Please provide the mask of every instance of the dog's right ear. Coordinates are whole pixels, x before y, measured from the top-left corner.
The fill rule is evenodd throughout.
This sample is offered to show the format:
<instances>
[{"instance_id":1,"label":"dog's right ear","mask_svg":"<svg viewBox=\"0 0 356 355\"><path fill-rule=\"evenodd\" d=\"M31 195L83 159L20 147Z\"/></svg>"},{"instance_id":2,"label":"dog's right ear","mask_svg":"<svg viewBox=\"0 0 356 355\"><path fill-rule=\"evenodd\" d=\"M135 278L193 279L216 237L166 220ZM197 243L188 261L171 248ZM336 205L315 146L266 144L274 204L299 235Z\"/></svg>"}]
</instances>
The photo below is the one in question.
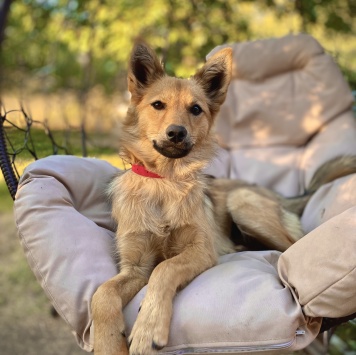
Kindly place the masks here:
<instances>
[{"instance_id":1,"label":"dog's right ear","mask_svg":"<svg viewBox=\"0 0 356 355\"><path fill-rule=\"evenodd\" d=\"M142 41L136 42L132 51L129 63L128 80L128 87L134 101L138 102L142 97L146 88L152 84L156 80L166 75L162 65L155 53L146 43Z\"/></svg>"}]
</instances>

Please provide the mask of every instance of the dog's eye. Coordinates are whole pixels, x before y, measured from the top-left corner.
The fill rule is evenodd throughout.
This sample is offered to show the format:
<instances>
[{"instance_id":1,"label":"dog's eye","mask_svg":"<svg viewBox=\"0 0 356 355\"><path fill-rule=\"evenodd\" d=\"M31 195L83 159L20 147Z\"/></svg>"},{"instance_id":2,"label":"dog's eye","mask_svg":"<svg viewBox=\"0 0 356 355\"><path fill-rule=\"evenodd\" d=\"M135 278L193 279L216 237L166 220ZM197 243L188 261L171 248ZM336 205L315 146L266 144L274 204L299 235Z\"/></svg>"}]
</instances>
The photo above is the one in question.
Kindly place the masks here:
<instances>
[{"instance_id":1,"label":"dog's eye","mask_svg":"<svg viewBox=\"0 0 356 355\"><path fill-rule=\"evenodd\" d=\"M197 116L203 111L201 107L198 105L197 104L193 105L190 109L190 111L193 115Z\"/></svg>"},{"instance_id":2,"label":"dog's eye","mask_svg":"<svg viewBox=\"0 0 356 355\"><path fill-rule=\"evenodd\" d=\"M160 101L156 101L151 104L153 108L154 107L157 110L163 110L165 108L165 104Z\"/></svg>"}]
</instances>

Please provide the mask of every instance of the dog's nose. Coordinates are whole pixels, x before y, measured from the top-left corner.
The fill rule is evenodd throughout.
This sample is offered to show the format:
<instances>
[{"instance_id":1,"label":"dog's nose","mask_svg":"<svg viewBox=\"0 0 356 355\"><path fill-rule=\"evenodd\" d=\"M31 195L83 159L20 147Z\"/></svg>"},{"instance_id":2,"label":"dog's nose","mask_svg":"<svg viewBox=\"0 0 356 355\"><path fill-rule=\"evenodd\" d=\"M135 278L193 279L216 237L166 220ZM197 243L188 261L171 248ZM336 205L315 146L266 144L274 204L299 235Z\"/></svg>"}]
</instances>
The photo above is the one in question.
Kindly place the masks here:
<instances>
[{"instance_id":1,"label":"dog's nose","mask_svg":"<svg viewBox=\"0 0 356 355\"><path fill-rule=\"evenodd\" d=\"M166 130L166 133L167 137L171 142L176 143L180 143L185 139L187 135L187 131L185 127L183 126L174 125L170 125Z\"/></svg>"}]
</instances>

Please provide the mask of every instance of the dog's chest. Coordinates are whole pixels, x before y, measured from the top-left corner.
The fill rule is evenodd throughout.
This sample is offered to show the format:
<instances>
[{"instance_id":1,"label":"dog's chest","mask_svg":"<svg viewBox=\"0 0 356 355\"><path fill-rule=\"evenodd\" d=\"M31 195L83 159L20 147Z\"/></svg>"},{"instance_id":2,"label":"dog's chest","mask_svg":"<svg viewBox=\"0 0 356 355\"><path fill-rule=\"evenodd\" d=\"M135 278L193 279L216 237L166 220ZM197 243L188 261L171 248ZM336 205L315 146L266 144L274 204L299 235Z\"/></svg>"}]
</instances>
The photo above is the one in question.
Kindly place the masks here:
<instances>
[{"instance_id":1,"label":"dog's chest","mask_svg":"<svg viewBox=\"0 0 356 355\"><path fill-rule=\"evenodd\" d=\"M126 232L142 230L147 230L159 236L168 236L172 230L177 229L185 225L190 224L192 219L197 214L198 210L203 208L203 190L198 186L186 183L176 183L155 179L149 179L133 176L129 177L125 175L119 178L115 193L113 210L114 216L117 220L121 231Z\"/></svg>"}]
</instances>

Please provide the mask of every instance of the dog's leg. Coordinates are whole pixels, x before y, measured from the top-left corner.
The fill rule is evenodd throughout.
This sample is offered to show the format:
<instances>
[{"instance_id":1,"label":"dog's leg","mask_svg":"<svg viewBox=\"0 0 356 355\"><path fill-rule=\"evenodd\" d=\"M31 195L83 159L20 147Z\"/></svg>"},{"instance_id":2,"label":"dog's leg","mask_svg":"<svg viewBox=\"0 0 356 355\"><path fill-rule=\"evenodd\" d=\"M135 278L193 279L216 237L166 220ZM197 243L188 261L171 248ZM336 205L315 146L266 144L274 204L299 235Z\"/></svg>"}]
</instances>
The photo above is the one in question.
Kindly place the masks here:
<instances>
[{"instance_id":1,"label":"dog's leg","mask_svg":"<svg viewBox=\"0 0 356 355\"><path fill-rule=\"evenodd\" d=\"M298 216L288 211L282 207L280 201L272 195L268 196L251 187L243 187L235 190L230 193L227 199L227 206L232 218L242 231L258 240L263 244L276 250L284 251L304 235Z\"/></svg>"},{"instance_id":2,"label":"dog's leg","mask_svg":"<svg viewBox=\"0 0 356 355\"><path fill-rule=\"evenodd\" d=\"M95 293L92 299L91 307L94 326L94 348L95 354L108 355L127 355L128 351L125 336L125 325L122 310L126 305L138 292L143 287L147 284L151 272L155 264L156 254L151 246L149 236L142 236L130 235L122 238L122 244L120 256L120 273L100 286Z\"/></svg>"},{"instance_id":3,"label":"dog's leg","mask_svg":"<svg viewBox=\"0 0 356 355\"><path fill-rule=\"evenodd\" d=\"M149 281L146 295L142 303L141 309L139 313L129 338L130 348L130 354L141 355L151 355L166 345L168 341L172 311L173 299L177 290L183 287L198 275L215 264L217 260L212 241L209 236L203 235L202 231L198 228L190 227L185 227L176 232L176 237L174 234L170 237L180 241L174 243L176 248L175 253L180 253L160 263L153 271Z\"/></svg>"},{"instance_id":4,"label":"dog's leg","mask_svg":"<svg viewBox=\"0 0 356 355\"><path fill-rule=\"evenodd\" d=\"M127 355L128 353L125 336L125 326L122 309L148 281L146 279L138 277L140 275L130 275L130 273L121 273L100 286L94 295L92 301L92 314L94 325L94 348L95 354L110 355Z\"/></svg>"}]
</instances>

